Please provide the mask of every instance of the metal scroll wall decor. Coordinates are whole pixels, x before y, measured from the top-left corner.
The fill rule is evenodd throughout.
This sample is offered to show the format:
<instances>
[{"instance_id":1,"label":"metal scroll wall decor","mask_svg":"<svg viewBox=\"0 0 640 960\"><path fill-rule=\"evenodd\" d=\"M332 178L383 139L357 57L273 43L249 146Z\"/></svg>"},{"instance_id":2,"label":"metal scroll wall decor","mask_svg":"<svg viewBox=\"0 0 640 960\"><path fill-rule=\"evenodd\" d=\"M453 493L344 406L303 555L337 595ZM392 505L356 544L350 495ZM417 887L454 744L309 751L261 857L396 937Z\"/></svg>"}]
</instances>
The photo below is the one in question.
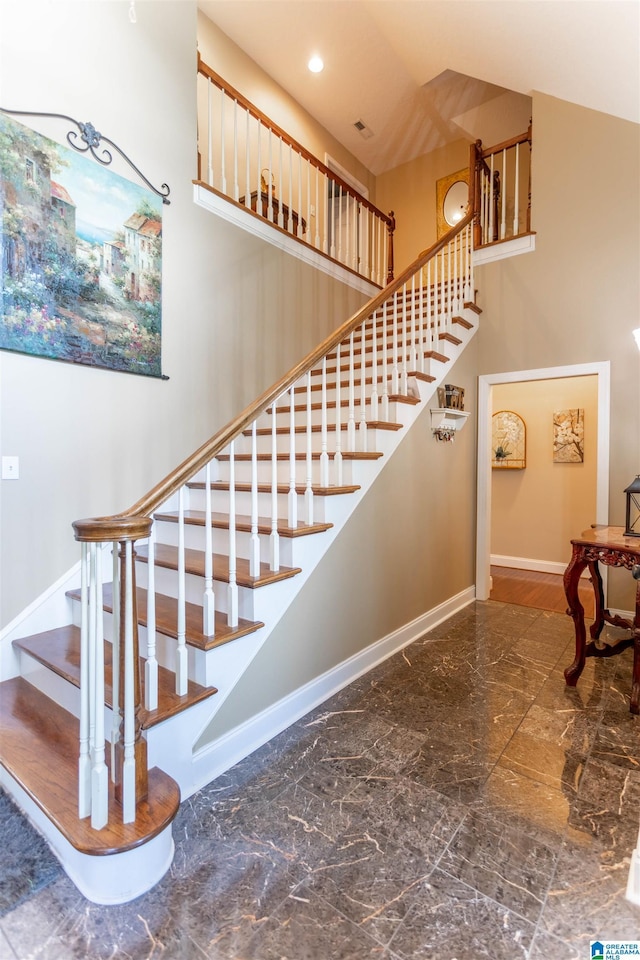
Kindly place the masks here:
<instances>
[{"instance_id":1,"label":"metal scroll wall decor","mask_svg":"<svg viewBox=\"0 0 640 960\"><path fill-rule=\"evenodd\" d=\"M101 135L91 123L81 123L65 115L0 109L0 210L2 217L0 272L0 349L125 372L161 377L162 207L170 202L167 183L156 189L115 142ZM77 126L65 135L71 150L12 119L8 115L62 119ZM142 187L108 169L115 151L145 183Z\"/></svg>"}]
</instances>

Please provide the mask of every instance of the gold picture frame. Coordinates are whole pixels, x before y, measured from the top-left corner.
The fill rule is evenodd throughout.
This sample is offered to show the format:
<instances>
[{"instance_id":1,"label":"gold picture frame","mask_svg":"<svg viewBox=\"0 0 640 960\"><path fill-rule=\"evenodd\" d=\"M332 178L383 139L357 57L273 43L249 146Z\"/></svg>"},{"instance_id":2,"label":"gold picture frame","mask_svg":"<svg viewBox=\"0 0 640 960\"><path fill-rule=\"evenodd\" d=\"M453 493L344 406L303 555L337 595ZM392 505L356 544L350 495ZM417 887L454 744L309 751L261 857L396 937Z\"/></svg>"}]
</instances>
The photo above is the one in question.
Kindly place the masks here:
<instances>
[{"instance_id":1,"label":"gold picture frame","mask_svg":"<svg viewBox=\"0 0 640 960\"><path fill-rule=\"evenodd\" d=\"M515 412L508 410L503 410L492 414L492 469L524 469L526 465L526 426L524 420Z\"/></svg>"},{"instance_id":2,"label":"gold picture frame","mask_svg":"<svg viewBox=\"0 0 640 960\"><path fill-rule=\"evenodd\" d=\"M450 230L453 225L446 220L445 213L445 202L451 188L458 183L465 183L467 187L467 198L468 200L469 177L469 170L466 168L446 176L440 179L436 182L436 214L437 240Z\"/></svg>"}]
</instances>

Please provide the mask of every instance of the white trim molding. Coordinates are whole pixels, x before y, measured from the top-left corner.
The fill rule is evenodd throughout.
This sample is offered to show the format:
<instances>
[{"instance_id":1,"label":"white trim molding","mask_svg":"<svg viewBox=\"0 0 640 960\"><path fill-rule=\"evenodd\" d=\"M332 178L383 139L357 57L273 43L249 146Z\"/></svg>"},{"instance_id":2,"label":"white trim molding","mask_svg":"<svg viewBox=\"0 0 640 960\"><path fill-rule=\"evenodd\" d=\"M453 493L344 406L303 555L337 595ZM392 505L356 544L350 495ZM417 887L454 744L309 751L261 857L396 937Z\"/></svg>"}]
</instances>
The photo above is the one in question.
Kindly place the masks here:
<instances>
[{"instance_id":1,"label":"white trim molding","mask_svg":"<svg viewBox=\"0 0 640 960\"><path fill-rule=\"evenodd\" d=\"M535 251L535 233L529 233L509 240L497 241L493 243L474 250L472 256L473 267L478 267L493 262L518 255Z\"/></svg>"},{"instance_id":2,"label":"white trim molding","mask_svg":"<svg viewBox=\"0 0 640 960\"><path fill-rule=\"evenodd\" d=\"M597 362L482 375L478 379L478 462L477 485L476 597L482 601L489 598L490 591L491 473L491 443L492 387L497 384L598 375L598 402L596 485L596 523L608 524L609 494L610 408L610 361ZM602 574L606 585L606 569Z\"/></svg>"}]
</instances>

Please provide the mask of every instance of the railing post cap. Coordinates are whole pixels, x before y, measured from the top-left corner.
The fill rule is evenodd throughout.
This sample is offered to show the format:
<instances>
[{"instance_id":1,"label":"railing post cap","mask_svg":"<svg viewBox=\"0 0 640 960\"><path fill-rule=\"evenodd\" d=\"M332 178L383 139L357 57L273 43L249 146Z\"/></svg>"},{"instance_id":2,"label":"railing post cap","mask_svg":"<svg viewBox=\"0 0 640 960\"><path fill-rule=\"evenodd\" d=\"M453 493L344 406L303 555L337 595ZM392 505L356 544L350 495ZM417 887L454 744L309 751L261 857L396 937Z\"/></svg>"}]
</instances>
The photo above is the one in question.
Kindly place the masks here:
<instances>
[{"instance_id":1,"label":"railing post cap","mask_svg":"<svg viewBox=\"0 0 640 960\"><path fill-rule=\"evenodd\" d=\"M134 541L148 537L151 531L152 523L152 518L145 516L125 516L123 517L108 517L87 519L74 521L72 525L74 531L76 541L87 542Z\"/></svg>"}]
</instances>

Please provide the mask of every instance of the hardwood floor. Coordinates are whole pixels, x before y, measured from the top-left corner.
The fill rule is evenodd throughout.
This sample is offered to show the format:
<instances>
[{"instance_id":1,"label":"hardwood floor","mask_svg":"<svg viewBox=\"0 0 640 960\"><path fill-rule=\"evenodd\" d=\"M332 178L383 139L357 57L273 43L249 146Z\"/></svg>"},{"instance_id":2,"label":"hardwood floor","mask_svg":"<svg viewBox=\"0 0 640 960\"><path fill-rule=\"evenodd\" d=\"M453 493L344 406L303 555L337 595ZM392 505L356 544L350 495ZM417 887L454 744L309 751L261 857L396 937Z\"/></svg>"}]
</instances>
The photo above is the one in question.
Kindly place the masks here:
<instances>
[{"instance_id":1,"label":"hardwood floor","mask_svg":"<svg viewBox=\"0 0 640 960\"><path fill-rule=\"evenodd\" d=\"M504 567L491 566L492 586L490 599L562 613L566 612L567 607L562 576L558 575ZM580 585L579 594L587 617L593 617L594 602L593 597L593 589L589 580L585 579Z\"/></svg>"}]
</instances>

